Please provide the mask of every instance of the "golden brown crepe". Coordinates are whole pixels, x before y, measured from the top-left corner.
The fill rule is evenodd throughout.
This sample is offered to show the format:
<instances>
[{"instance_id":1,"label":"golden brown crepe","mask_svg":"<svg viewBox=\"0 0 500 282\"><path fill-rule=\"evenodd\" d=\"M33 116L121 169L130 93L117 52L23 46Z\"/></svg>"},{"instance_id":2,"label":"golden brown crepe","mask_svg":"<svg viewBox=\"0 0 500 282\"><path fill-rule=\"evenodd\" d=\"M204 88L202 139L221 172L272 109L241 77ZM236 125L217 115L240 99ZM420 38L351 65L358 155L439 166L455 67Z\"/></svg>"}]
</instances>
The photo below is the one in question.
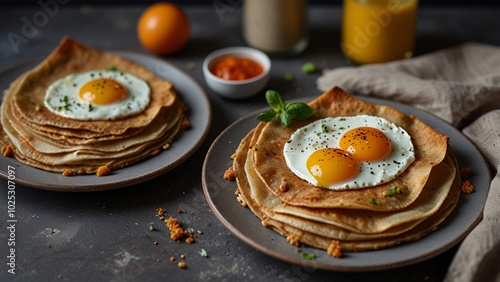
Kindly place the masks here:
<instances>
[{"instance_id":1,"label":"golden brown crepe","mask_svg":"<svg viewBox=\"0 0 500 282\"><path fill-rule=\"evenodd\" d=\"M263 181L283 202L294 205L312 207L365 209L381 211L387 211L401 209L412 203L419 195L433 166L441 162L446 154L448 137L434 130L417 118L405 114L393 108L364 102L354 98L338 87L334 87L309 104L317 112L314 117L302 122L295 122L288 128L281 126L279 121L267 123L262 129L255 143L254 159L257 172ZM415 151L415 160L409 168L399 177L392 181L369 189L351 190L340 191L333 196L325 189L318 189L307 182L299 178L290 170L282 168L287 166L282 152L284 145L295 130L317 119L328 117L361 115L363 114L378 116L386 119L405 129L412 138ZM409 187L409 192L404 199L385 197L383 193L394 187ZM285 182L288 188L286 192L280 191L279 186ZM378 205L372 205L372 199L378 202Z\"/></svg>"},{"instance_id":2,"label":"golden brown crepe","mask_svg":"<svg viewBox=\"0 0 500 282\"><path fill-rule=\"evenodd\" d=\"M386 212L386 217L371 218L375 212L363 210L358 211L360 216L356 222L357 232L337 226L348 220L353 209L332 209L341 216L336 218L339 224L334 224L317 221L304 217L299 211L293 215L278 213L280 207L285 209L291 206L285 205L274 195L267 192L264 185L255 185L260 180L251 172L252 164L248 162L250 140L255 131L251 131L241 142L234 161L234 168L237 173L239 196L262 221L263 225L271 228L284 236L294 235L304 244L323 249L327 249L332 240L339 240L343 251L363 251L379 249L418 239L437 228L438 224L442 222L453 209L458 201L460 193L460 178L456 170L456 164L450 151L442 164L436 166L426 186L431 190L439 190L441 193L428 193L407 208L397 212ZM408 210L417 212L429 201L435 201L429 198L440 198L432 212L427 213L418 219L413 218L414 214ZM383 225L388 224L392 227L373 233L373 230L364 230L378 220ZM341 217L343 211L347 217ZM297 207L302 212L305 208ZM323 214L328 209L321 209ZM364 220L362 213L366 213ZM332 193L339 192L328 190Z\"/></svg>"},{"instance_id":3,"label":"golden brown crepe","mask_svg":"<svg viewBox=\"0 0 500 282\"><path fill-rule=\"evenodd\" d=\"M78 130L86 130L100 134L108 135L112 134L117 135L123 134L127 129L142 127L148 124L158 113L162 107L167 107L173 103L177 97L172 83L161 79L151 72L138 64L119 56L87 47L67 37L59 45L50 55L37 66L26 74L18 81L14 82L9 91L13 91L12 106L29 122L41 125L47 125ZM46 90L49 85L56 80L72 73L103 69L107 69L113 65L117 70L123 70L140 78L147 82L151 90L151 101L149 105L142 113L112 122L106 121L82 121L65 118L46 110L37 111L37 107L43 105Z\"/></svg>"},{"instance_id":4,"label":"golden brown crepe","mask_svg":"<svg viewBox=\"0 0 500 282\"><path fill-rule=\"evenodd\" d=\"M343 251L363 251L384 248L418 239L433 231L451 212L456 205L460 195L460 178L455 157L447 147L447 137L435 131L414 117L407 116L393 108L366 103L351 97L339 88L334 88L309 104L317 111L317 116L307 121L294 123L291 128L285 128L277 123L260 123L242 139L234 157L233 166L238 186L237 198L246 204L257 217L261 219L263 225L272 229L284 236L297 238L300 243L327 250L333 240L338 240ZM386 118L404 128L412 136L418 159L404 173L388 183L373 187L348 191L338 191L315 187L295 176L281 160L283 140L287 140L294 130L316 119L328 116L353 115L358 113L376 115ZM375 198L386 206L382 209L375 209L365 204L354 204L353 199L363 199L363 197ZM383 193L395 185L410 185L408 194L389 196ZM316 205L319 200L329 203L340 202L343 205ZM277 188L285 181L288 190ZM292 182L297 191L290 190ZM311 201L311 195L315 197L316 201ZM426 138L433 138L425 143ZM287 179L283 181L284 174Z\"/></svg>"},{"instance_id":5,"label":"golden brown crepe","mask_svg":"<svg viewBox=\"0 0 500 282\"><path fill-rule=\"evenodd\" d=\"M119 56L102 52L85 46L69 38L65 38L55 50L37 66L16 79L5 92L1 108L0 145L14 145L14 157L24 163L47 171L62 172L68 169L86 173L94 173L101 165L113 170L124 167L156 154L162 150L167 149L180 131L185 118L185 106L176 93L172 83L159 78L143 67ZM62 117L43 107L46 87L54 81L71 73L91 70L108 69L111 65L145 80L151 89L150 103L144 111L138 114L115 120L103 120L85 121Z\"/></svg>"}]
</instances>

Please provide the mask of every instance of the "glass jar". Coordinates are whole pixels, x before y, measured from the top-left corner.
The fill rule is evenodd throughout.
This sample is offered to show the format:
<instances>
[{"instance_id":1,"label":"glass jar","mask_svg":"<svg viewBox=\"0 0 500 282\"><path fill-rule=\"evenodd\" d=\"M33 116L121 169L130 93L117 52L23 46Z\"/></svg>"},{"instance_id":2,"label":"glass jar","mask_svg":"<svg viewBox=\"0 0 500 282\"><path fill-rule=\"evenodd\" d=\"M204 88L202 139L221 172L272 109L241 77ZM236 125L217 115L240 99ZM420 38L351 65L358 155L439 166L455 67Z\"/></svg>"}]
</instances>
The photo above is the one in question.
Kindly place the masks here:
<instances>
[{"instance_id":1,"label":"glass jar","mask_svg":"<svg viewBox=\"0 0 500 282\"><path fill-rule=\"evenodd\" d=\"M308 46L308 30L307 7L307 0L244 0L243 9L243 32L244 38L249 46L259 49L269 54L288 55L293 55L301 53Z\"/></svg>"},{"instance_id":2,"label":"glass jar","mask_svg":"<svg viewBox=\"0 0 500 282\"><path fill-rule=\"evenodd\" d=\"M341 46L344 55L351 61L356 64L360 64L379 63L408 58L413 55L415 41L416 25L416 20L418 4L418 0L344 0L343 5L342 35Z\"/></svg>"}]
</instances>

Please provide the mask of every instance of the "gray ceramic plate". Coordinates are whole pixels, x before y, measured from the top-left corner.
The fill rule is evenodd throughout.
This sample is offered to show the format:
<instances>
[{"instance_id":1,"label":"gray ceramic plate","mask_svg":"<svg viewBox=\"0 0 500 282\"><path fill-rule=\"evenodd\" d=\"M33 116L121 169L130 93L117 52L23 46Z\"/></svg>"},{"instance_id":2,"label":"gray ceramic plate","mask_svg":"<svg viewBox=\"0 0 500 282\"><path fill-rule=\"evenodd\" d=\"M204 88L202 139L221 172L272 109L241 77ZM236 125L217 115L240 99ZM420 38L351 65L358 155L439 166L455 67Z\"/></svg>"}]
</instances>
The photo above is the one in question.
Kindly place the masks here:
<instances>
[{"instance_id":1,"label":"gray ceramic plate","mask_svg":"<svg viewBox=\"0 0 500 282\"><path fill-rule=\"evenodd\" d=\"M160 175L179 165L192 155L204 140L209 130L211 119L211 111L208 97L200 85L188 75L170 63L153 57L140 54L124 52L113 52L138 63L150 70L160 77L173 82L175 89L190 109L188 116L192 125L191 129L182 132L172 144L170 149L136 164L116 171L105 177L99 177L92 175L65 177L58 173L53 173L34 168L23 164L12 158L0 157L0 177L7 179L10 166L15 168L15 180L17 184L48 190L65 191L97 191L118 188L142 182ZM2 92L22 73L32 68L38 62L27 62L7 69L0 73L0 88Z\"/></svg>"},{"instance_id":2,"label":"gray ceramic plate","mask_svg":"<svg viewBox=\"0 0 500 282\"><path fill-rule=\"evenodd\" d=\"M248 208L244 208L236 201L234 193L237 182L222 180L223 172L233 164L230 158L237 148L241 139L257 124L256 117L260 111L245 117L239 120L227 128L213 143L205 159L202 174L202 182L205 195L210 207L219 220L237 237L254 248L268 255L287 262L317 269L341 271L370 271L394 268L419 262L435 256L449 249L461 241L476 225L481 219L484 205L488 194L490 177L489 169L482 156L473 144L457 130L445 122L428 113L405 105L377 99L360 97L360 99L373 103L388 105L408 114L413 114L434 128L450 137L450 146L457 156L460 166L470 167L474 174L470 179L476 188L476 192L468 195L462 195L459 204L449 217L440 226L436 231L417 241L382 250L354 253L347 253L344 258L338 259L329 256L325 251L302 247L305 252L316 254L316 260L305 260L296 252L296 248L288 243L286 239L269 229L263 227L260 221ZM301 100L307 102L314 99L310 97Z\"/></svg>"}]
</instances>

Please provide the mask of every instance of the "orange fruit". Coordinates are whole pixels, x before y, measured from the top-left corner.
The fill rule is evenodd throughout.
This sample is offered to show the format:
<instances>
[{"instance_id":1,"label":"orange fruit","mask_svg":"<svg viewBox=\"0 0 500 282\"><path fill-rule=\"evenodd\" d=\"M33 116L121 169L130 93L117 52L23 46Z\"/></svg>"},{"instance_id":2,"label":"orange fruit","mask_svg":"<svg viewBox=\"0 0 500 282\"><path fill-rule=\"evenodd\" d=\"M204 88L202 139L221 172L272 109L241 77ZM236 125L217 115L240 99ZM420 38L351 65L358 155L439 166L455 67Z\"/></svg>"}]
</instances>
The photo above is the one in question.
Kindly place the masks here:
<instances>
[{"instance_id":1,"label":"orange fruit","mask_svg":"<svg viewBox=\"0 0 500 282\"><path fill-rule=\"evenodd\" d=\"M152 52L159 54L169 54L179 51L187 42L190 35L190 29L189 20L186 14L177 6L171 3L161 2L152 5L145 10L140 17L137 26L137 32L139 40L144 47Z\"/></svg>"}]
</instances>

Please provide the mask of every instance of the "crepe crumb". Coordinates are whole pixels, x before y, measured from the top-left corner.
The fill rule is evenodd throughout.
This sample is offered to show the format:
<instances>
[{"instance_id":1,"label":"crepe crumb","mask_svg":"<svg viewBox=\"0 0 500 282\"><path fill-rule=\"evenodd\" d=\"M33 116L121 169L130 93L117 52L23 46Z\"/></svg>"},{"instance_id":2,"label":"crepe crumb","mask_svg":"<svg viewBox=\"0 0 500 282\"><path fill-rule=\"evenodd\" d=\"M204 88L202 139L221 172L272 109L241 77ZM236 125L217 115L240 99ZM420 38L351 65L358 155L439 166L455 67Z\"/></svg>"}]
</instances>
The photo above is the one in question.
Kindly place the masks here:
<instances>
[{"instance_id":1,"label":"crepe crumb","mask_svg":"<svg viewBox=\"0 0 500 282\"><path fill-rule=\"evenodd\" d=\"M300 238L297 236L293 234L289 234L286 239L287 239L288 242L292 245L298 247L300 246Z\"/></svg>"},{"instance_id":2,"label":"crepe crumb","mask_svg":"<svg viewBox=\"0 0 500 282\"><path fill-rule=\"evenodd\" d=\"M185 241L186 243L190 244L194 242L195 241L194 238L193 234L190 232L186 230L184 230L184 236L187 237Z\"/></svg>"},{"instance_id":3,"label":"crepe crumb","mask_svg":"<svg viewBox=\"0 0 500 282\"><path fill-rule=\"evenodd\" d=\"M247 204L241 194L240 190L238 188L235 193L237 201L242 205L240 206L247 207Z\"/></svg>"},{"instance_id":4,"label":"crepe crumb","mask_svg":"<svg viewBox=\"0 0 500 282\"><path fill-rule=\"evenodd\" d=\"M170 256L170 261L172 261L172 262L176 260L176 259L173 255L171 258Z\"/></svg>"},{"instance_id":5,"label":"crepe crumb","mask_svg":"<svg viewBox=\"0 0 500 282\"><path fill-rule=\"evenodd\" d=\"M186 255L185 254L181 254L180 257L181 259L185 259L186 257Z\"/></svg>"},{"instance_id":6,"label":"crepe crumb","mask_svg":"<svg viewBox=\"0 0 500 282\"><path fill-rule=\"evenodd\" d=\"M178 267L183 269L187 267L186 263L184 261L180 261L178 264Z\"/></svg>"},{"instance_id":7,"label":"crepe crumb","mask_svg":"<svg viewBox=\"0 0 500 282\"><path fill-rule=\"evenodd\" d=\"M76 175L76 174L73 170L69 169L65 169L62 173L63 176L67 176L68 177Z\"/></svg>"},{"instance_id":8,"label":"crepe crumb","mask_svg":"<svg viewBox=\"0 0 500 282\"><path fill-rule=\"evenodd\" d=\"M163 145L162 149L164 150L168 150L170 148L171 144L169 143L167 143Z\"/></svg>"},{"instance_id":9,"label":"crepe crumb","mask_svg":"<svg viewBox=\"0 0 500 282\"><path fill-rule=\"evenodd\" d=\"M178 241L183 238L186 238L185 242L189 244L194 243L195 239L193 233L187 230L183 230L179 222L176 218L170 217L169 217L165 222L170 231L170 238L173 240Z\"/></svg>"},{"instance_id":10,"label":"crepe crumb","mask_svg":"<svg viewBox=\"0 0 500 282\"><path fill-rule=\"evenodd\" d=\"M461 177L465 178L470 176L471 172L471 169L467 167L463 167L465 168L461 168L460 173Z\"/></svg>"},{"instance_id":11,"label":"crepe crumb","mask_svg":"<svg viewBox=\"0 0 500 282\"><path fill-rule=\"evenodd\" d=\"M3 147L2 145L1 152L4 157L12 157L13 155L14 147L11 145L4 145Z\"/></svg>"},{"instance_id":12,"label":"crepe crumb","mask_svg":"<svg viewBox=\"0 0 500 282\"><path fill-rule=\"evenodd\" d=\"M184 117L181 123L181 129L185 129L183 130L190 128L191 126L191 124L188 118Z\"/></svg>"},{"instance_id":13,"label":"crepe crumb","mask_svg":"<svg viewBox=\"0 0 500 282\"><path fill-rule=\"evenodd\" d=\"M269 223L267 219L265 219L261 221L262 226L264 227L268 227L269 225Z\"/></svg>"},{"instance_id":14,"label":"crepe crumb","mask_svg":"<svg viewBox=\"0 0 500 282\"><path fill-rule=\"evenodd\" d=\"M176 218L170 217L166 220L165 221L166 225L170 231L170 237L172 240L176 240L176 241L180 239L184 236L184 231L181 227L180 224Z\"/></svg>"},{"instance_id":15,"label":"crepe crumb","mask_svg":"<svg viewBox=\"0 0 500 282\"><path fill-rule=\"evenodd\" d=\"M227 169L224 174L223 179L231 181L234 181L236 178L236 174L233 168L234 167L231 167Z\"/></svg>"},{"instance_id":16,"label":"crepe crumb","mask_svg":"<svg viewBox=\"0 0 500 282\"><path fill-rule=\"evenodd\" d=\"M109 175L110 171L110 169L106 166L101 166L97 169L96 174L99 177Z\"/></svg>"},{"instance_id":17,"label":"crepe crumb","mask_svg":"<svg viewBox=\"0 0 500 282\"><path fill-rule=\"evenodd\" d=\"M464 193L469 194L475 192L475 189L472 183L468 180L467 180L462 183L461 190Z\"/></svg>"},{"instance_id":18,"label":"crepe crumb","mask_svg":"<svg viewBox=\"0 0 500 282\"><path fill-rule=\"evenodd\" d=\"M288 186L286 184L282 184L279 186L279 190L282 192L284 192L288 191Z\"/></svg>"},{"instance_id":19,"label":"crepe crumb","mask_svg":"<svg viewBox=\"0 0 500 282\"><path fill-rule=\"evenodd\" d=\"M327 253L331 256L338 258L341 258L342 256L342 252L340 244L341 243L337 240L332 240L328 248L327 249Z\"/></svg>"},{"instance_id":20,"label":"crepe crumb","mask_svg":"<svg viewBox=\"0 0 500 282\"><path fill-rule=\"evenodd\" d=\"M165 210L163 208L159 208L157 209L157 213L156 215L159 219L163 221L164 219L165 221Z\"/></svg>"}]
</instances>

